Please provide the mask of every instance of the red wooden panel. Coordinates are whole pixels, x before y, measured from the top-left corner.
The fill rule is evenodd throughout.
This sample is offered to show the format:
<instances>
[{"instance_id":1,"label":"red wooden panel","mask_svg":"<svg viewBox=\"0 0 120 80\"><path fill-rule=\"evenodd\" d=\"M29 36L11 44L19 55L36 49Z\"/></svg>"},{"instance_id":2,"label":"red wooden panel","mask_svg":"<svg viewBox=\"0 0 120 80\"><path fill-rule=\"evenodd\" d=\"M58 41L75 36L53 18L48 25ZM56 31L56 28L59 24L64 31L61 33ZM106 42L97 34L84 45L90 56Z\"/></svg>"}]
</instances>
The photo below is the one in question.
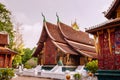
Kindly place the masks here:
<instances>
[{"instance_id":1,"label":"red wooden panel","mask_svg":"<svg viewBox=\"0 0 120 80\"><path fill-rule=\"evenodd\" d=\"M115 68L115 32L114 31L110 33L110 44L111 42L112 51L111 56L109 58L109 63L113 65L110 66L110 70L115 70L116 66Z\"/></svg>"},{"instance_id":2,"label":"red wooden panel","mask_svg":"<svg viewBox=\"0 0 120 80\"><path fill-rule=\"evenodd\" d=\"M4 68L5 56L2 54L0 54L0 68Z\"/></svg>"},{"instance_id":3,"label":"red wooden panel","mask_svg":"<svg viewBox=\"0 0 120 80\"><path fill-rule=\"evenodd\" d=\"M117 70L120 70L120 29L117 29L115 33L115 65Z\"/></svg>"},{"instance_id":4,"label":"red wooden panel","mask_svg":"<svg viewBox=\"0 0 120 80\"><path fill-rule=\"evenodd\" d=\"M120 30L117 30L115 33L115 54L120 54Z\"/></svg>"},{"instance_id":5,"label":"red wooden panel","mask_svg":"<svg viewBox=\"0 0 120 80\"><path fill-rule=\"evenodd\" d=\"M48 38L45 45L45 49L44 53L45 57L44 60L45 58L45 64L49 65L56 64L56 55L57 49L56 48L49 38Z\"/></svg>"},{"instance_id":6,"label":"red wooden panel","mask_svg":"<svg viewBox=\"0 0 120 80\"><path fill-rule=\"evenodd\" d=\"M100 51L98 54L98 63L99 69L103 69L104 68L104 64L103 51L103 37L104 37L102 33L100 36L99 34L99 39Z\"/></svg>"},{"instance_id":7,"label":"red wooden panel","mask_svg":"<svg viewBox=\"0 0 120 80\"><path fill-rule=\"evenodd\" d=\"M4 45L8 44L8 34L1 34L0 32L0 45Z\"/></svg>"},{"instance_id":8,"label":"red wooden panel","mask_svg":"<svg viewBox=\"0 0 120 80\"><path fill-rule=\"evenodd\" d=\"M8 68L11 64L10 63L10 55L7 55L6 64Z\"/></svg>"}]
</instances>

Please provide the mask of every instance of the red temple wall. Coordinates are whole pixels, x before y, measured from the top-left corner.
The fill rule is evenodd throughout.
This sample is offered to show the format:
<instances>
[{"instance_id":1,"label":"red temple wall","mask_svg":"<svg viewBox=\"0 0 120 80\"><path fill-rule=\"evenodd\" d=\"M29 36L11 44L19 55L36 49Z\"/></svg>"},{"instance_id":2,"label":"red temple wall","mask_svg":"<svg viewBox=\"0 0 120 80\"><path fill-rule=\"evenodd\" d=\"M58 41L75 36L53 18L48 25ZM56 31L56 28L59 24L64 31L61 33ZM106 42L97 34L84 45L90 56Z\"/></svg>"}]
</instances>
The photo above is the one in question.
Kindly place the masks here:
<instances>
[{"instance_id":1,"label":"red temple wall","mask_svg":"<svg viewBox=\"0 0 120 80\"><path fill-rule=\"evenodd\" d=\"M109 32L106 30L105 32L104 30L102 34L99 34L99 45L100 47L98 55L98 63L99 69L103 69L107 70L105 69L114 70L115 69L120 70L120 29L116 29L116 30Z\"/></svg>"},{"instance_id":2,"label":"red temple wall","mask_svg":"<svg viewBox=\"0 0 120 80\"><path fill-rule=\"evenodd\" d=\"M100 50L98 54L98 63L99 69L103 69L104 67L104 63L103 58L104 60L103 56L102 52L103 54L103 47L102 49L103 45L103 34L100 34L99 36L99 40Z\"/></svg>"},{"instance_id":3,"label":"red temple wall","mask_svg":"<svg viewBox=\"0 0 120 80\"><path fill-rule=\"evenodd\" d=\"M116 69L120 70L120 29L117 29L115 33L115 46L114 44L115 48L114 52L115 54L115 63Z\"/></svg>"},{"instance_id":4,"label":"red temple wall","mask_svg":"<svg viewBox=\"0 0 120 80\"><path fill-rule=\"evenodd\" d=\"M46 41L44 51L44 64L50 65L55 64L56 64L56 56L57 50L53 43L51 41L49 37Z\"/></svg>"},{"instance_id":5,"label":"red temple wall","mask_svg":"<svg viewBox=\"0 0 120 80\"><path fill-rule=\"evenodd\" d=\"M0 68L11 67L11 65L12 65L10 61L11 61L10 58L11 60L11 56L6 54L0 54Z\"/></svg>"}]
</instances>

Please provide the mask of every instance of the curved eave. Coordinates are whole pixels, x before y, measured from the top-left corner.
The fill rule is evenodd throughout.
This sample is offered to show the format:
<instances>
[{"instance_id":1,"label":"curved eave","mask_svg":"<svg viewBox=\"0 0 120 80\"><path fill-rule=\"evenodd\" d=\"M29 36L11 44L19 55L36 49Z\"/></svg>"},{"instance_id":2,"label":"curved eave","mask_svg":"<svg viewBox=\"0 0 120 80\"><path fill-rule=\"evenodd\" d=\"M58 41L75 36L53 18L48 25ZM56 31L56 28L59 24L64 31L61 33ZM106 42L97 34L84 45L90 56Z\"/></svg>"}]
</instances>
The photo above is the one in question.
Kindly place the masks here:
<instances>
[{"instance_id":1,"label":"curved eave","mask_svg":"<svg viewBox=\"0 0 120 80\"><path fill-rule=\"evenodd\" d=\"M115 27L119 27L120 25L120 18L116 18L116 19L109 20L105 22L95 26L91 27L88 29L86 29L86 32L93 34L96 34L97 31L106 29Z\"/></svg>"},{"instance_id":2,"label":"curved eave","mask_svg":"<svg viewBox=\"0 0 120 80\"><path fill-rule=\"evenodd\" d=\"M43 43L39 43L37 47L33 53L32 57L33 55L33 57L37 57L42 50L44 46L44 44Z\"/></svg>"},{"instance_id":3,"label":"curved eave","mask_svg":"<svg viewBox=\"0 0 120 80\"><path fill-rule=\"evenodd\" d=\"M82 50L77 49L78 52L84 56L86 56L92 58L97 58L97 54L93 52L90 52Z\"/></svg>"},{"instance_id":4,"label":"curved eave","mask_svg":"<svg viewBox=\"0 0 120 80\"><path fill-rule=\"evenodd\" d=\"M92 56L92 58L98 58L97 53L93 52L90 52L82 50L81 51L88 54Z\"/></svg>"},{"instance_id":5,"label":"curved eave","mask_svg":"<svg viewBox=\"0 0 120 80\"><path fill-rule=\"evenodd\" d=\"M68 53L74 55L78 55L78 53L77 53L70 48L67 44L60 43L58 42L52 41L55 45L57 47L65 53Z\"/></svg>"},{"instance_id":6,"label":"curved eave","mask_svg":"<svg viewBox=\"0 0 120 80\"><path fill-rule=\"evenodd\" d=\"M112 17L113 12L115 12L115 11L119 5L120 1L120 0L114 0L111 5L107 11L106 13L105 11L105 17L109 19L113 18Z\"/></svg>"},{"instance_id":7,"label":"curved eave","mask_svg":"<svg viewBox=\"0 0 120 80\"><path fill-rule=\"evenodd\" d=\"M39 39L37 45L42 42L46 42L45 41L48 35L45 29L45 26L43 24L43 28Z\"/></svg>"},{"instance_id":8,"label":"curved eave","mask_svg":"<svg viewBox=\"0 0 120 80\"><path fill-rule=\"evenodd\" d=\"M92 52L97 52L95 50L95 46L88 45L76 42L65 39L68 43L70 45L75 49L77 49L84 50Z\"/></svg>"},{"instance_id":9,"label":"curved eave","mask_svg":"<svg viewBox=\"0 0 120 80\"><path fill-rule=\"evenodd\" d=\"M45 21L45 28L49 36L52 40L55 40L55 38L54 38L49 30L50 29L47 27L53 25L49 23L49 26L48 24L47 22L47 25ZM55 25L54 24L54 26L55 26ZM51 26L51 28L52 28L52 27Z\"/></svg>"},{"instance_id":10,"label":"curved eave","mask_svg":"<svg viewBox=\"0 0 120 80\"><path fill-rule=\"evenodd\" d=\"M47 22L46 21L45 26L46 30L50 38L55 41L63 43L66 43L62 35L59 30L57 25Z\"/></svg>"},{"instance_id":11,"label":"curved eave","mask_svg":"<svg viewBox=\"0 0 120 80\"><path fill-rule=\"evenodd\" d=\"M0 54L4 53L5 54L16 54L18 53L8 48L0 47Z\"/></svg>"}]
</instances>

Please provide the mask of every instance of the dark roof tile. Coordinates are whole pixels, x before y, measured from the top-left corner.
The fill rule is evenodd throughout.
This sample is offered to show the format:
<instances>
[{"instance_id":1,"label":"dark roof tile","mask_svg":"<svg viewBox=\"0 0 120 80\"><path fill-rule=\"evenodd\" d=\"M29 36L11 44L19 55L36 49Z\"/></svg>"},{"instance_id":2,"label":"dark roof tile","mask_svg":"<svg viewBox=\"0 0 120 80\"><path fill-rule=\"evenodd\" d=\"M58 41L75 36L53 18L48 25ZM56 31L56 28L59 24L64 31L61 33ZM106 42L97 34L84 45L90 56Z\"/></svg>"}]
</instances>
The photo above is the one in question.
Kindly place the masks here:
<instances>
[{"instance_id":1,"label":"dark roof tile","mask_svg":"<svg viewBox=\"0 0 120 80\"><path fill-rule=\"evenodd\" d=\"M94 45L94 40L90 38L89 39L89 34L85 32L79 31L75 31L77 30L71 29L73 28L69 26L60 22L58 25L59 25L61 31L65 38L66 38L73 41L86 44L90 45Z\"/></svg>"}]
</instances>

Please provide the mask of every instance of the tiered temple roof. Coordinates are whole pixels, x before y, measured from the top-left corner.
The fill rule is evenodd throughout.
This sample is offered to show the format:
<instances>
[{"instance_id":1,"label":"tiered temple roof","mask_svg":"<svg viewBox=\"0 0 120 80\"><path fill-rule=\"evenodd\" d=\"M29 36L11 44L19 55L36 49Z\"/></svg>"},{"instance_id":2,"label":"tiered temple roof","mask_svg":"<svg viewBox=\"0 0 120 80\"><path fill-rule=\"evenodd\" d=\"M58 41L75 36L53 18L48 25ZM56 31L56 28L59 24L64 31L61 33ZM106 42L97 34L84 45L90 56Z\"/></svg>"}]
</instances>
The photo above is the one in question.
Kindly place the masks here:
<instances>
[{"instance_id":1,"label":"tiered temple roof","mask_svg":"<svg viewBox=\"0 0 120 80\"><path fill-rule=\"evenodd\" d=\"M88 37L90 36L86 33L81 31L77 31L72 28L72 27L65 24L61 22L57 22L59 23L56 25L45 21L43 25L43 29L39 40L37 45L38 45L33 55L33 56L37 57L37 56L42 50L44 46L44 42L46 41L47 37L49 37L53 44L58 48L65 53L67 53L75 55L81 55L89 57L96 58L97 54L96 55L94 44L94 40Z\"/></svg>"}]
</instances>

